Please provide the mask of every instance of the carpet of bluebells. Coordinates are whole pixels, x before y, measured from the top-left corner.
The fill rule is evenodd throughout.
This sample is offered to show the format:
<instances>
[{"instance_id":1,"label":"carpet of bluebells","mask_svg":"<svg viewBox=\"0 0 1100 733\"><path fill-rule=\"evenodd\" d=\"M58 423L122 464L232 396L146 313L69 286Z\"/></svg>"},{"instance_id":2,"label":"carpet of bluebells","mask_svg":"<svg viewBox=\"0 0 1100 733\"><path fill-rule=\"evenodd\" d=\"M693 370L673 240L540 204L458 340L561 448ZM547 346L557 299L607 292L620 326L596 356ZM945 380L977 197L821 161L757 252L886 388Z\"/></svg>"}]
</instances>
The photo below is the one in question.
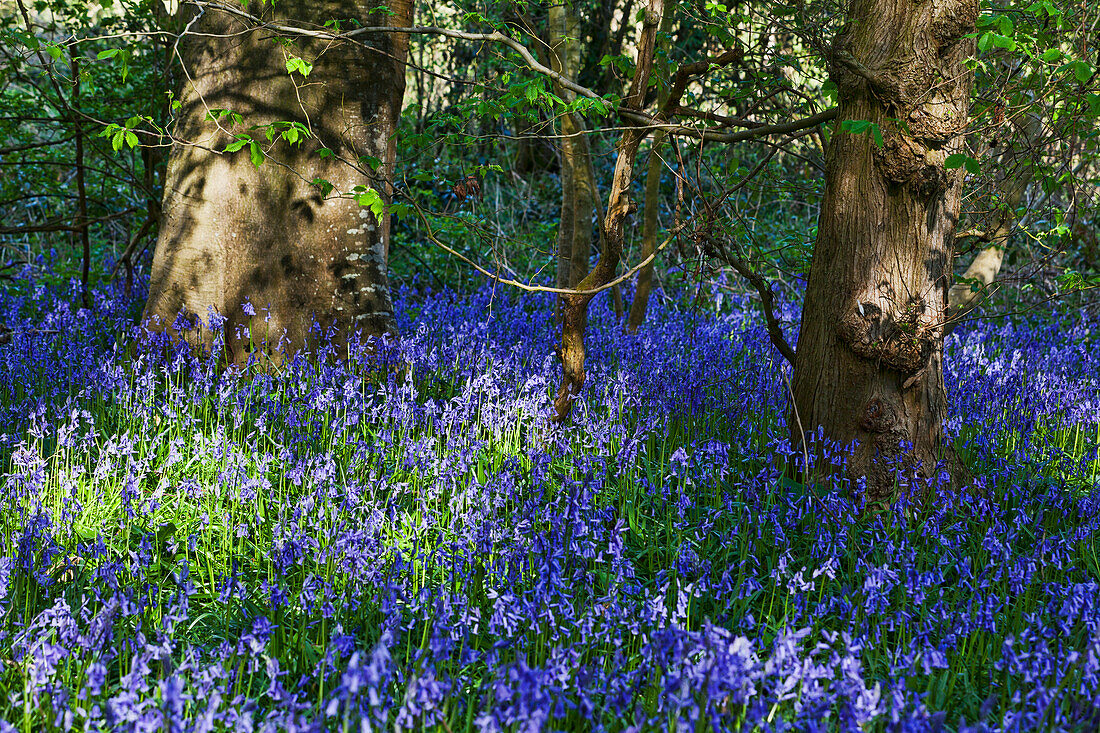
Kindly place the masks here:
<instances>
[{"instance_id":1,"label":"carpet of bluebells","mask_svg":"<svg viewBox=\"0 0 1100 733\"><path fill-rule=\"evenodd\" d=\"M948 339L949 438L971 473L965 482L925 487L899 472L900 501L888 511L863 511L861 489L811 468L806 484L787 478L786 377L750 300L730 297L685 307L653 302L648 325L636 336L624 335L601 300L593 305L588 382L566 427L547 422L556 381L552 302L487 288L473 294L396 295L402 337L339 361L324 352L296 360L281 373L219 369L216 359L166 349L133 327L136 303L109 289L97 292L93 309L80 308L76 288L53 288L28 279L0 298L0 315L16 332L0 354L0 730L235 731L509 730L966 731L1096 730L1100 723L1100 322L1075 314L971 324Z\"/></svg>"}]
</instances>

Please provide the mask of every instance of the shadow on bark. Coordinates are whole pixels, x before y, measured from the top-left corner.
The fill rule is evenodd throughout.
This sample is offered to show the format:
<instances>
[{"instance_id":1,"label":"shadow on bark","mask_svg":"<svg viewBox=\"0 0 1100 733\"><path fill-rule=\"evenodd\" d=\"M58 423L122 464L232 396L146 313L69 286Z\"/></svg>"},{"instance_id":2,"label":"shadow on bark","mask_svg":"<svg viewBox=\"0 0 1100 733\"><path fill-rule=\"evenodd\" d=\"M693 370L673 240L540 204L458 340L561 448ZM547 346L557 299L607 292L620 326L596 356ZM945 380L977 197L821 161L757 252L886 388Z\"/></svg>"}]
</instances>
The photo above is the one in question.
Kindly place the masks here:
<instances>
[{"instance_id":1,"label":"shadow on bark","mask_svg":"<svg viewBox=\"0 0 1100 733\"><path fill-rule=\"evenodd\" d=\"M188 323L206 319L211 311L223 318L227 361L238 364L259 356L277 362L303 348L315 349L330 336L341 346L357 333L370 337L396 331L386 274L389 214L379 221L349 195L358 185L373 188L388 202L395 150L393 136L404 87L402 59L407 49L406 37L386 34L370 41L378 48L306 38L280 39L243 18L207 7L180 43L185 79L166 173L163 218L143 320L152 330L170 330L182 311ZM244 10L263 13L264 19L321 25L326 19L358 16L361 6L345 1L310 3L299 0L261 8L253 3ZM384 23L411 24L411 3L392 2ZM210 349L216 334L207 327L178 334L197 347ZM286 70L292 55L313 64L309 77ZM244 139L245 145L235 153L225 151L230 144ZM297 141L282 137L297 124ZM257 167L252 160L261 149L263 165ZM322 335L310 330L315 321L322 326ZM336 190L324 195L325 181Z\"/></svg>"}]
</instances>

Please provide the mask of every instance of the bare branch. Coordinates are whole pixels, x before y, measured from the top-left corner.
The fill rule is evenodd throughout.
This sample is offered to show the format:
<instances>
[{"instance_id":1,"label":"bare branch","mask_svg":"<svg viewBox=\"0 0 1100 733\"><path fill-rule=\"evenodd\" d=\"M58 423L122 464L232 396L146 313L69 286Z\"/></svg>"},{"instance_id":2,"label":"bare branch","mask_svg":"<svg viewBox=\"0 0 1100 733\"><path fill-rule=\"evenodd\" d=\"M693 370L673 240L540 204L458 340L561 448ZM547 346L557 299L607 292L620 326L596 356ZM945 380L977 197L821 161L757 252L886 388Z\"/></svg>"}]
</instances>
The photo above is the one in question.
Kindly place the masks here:
<instances>
[{"instance_id":1,"label":"bare branch","mask_svg":"<svg viewBox=\"0 0 1100 733\"><path fill-rule=\"evenodd\" d=\"M438 238L426 216L418 207L414 207L427 230L426 237L433 244L459 259L495 282L529 292L541 292L562 295L573 295L594 296L624 282L654 260L659 253L675 240L678 234L686 228L687 222L672 229L666 239L648 256L622 275L598 287L587 289L572 289L533 285L516 280L501 277L445 243Z\"/></svg>"},{"instance_id":2,"label":"bare branch","mask_svg":"<svg viewBox=\"0 0 1100 733\"><path fill-rule=\"evenodd\" d=\"M733 253L725 246L717 246L712 254L720 260L731 267L754 287L760 298L770 340L779 352L793 367L795 359L795 351L786 340L774 309L774 297L769 284L767 280L753 269L745 260Z\"/></svg>"}]
</instances>

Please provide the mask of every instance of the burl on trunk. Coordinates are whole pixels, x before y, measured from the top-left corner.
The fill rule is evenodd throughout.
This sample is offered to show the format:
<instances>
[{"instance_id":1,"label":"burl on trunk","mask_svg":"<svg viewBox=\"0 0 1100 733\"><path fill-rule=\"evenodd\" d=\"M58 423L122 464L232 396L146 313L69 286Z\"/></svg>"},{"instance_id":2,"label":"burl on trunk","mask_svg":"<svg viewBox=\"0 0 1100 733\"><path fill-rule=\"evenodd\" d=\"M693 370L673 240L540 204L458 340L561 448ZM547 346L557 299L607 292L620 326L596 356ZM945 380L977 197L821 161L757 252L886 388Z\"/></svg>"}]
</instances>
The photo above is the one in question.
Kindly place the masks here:
<instances>
[{"instance_id":1,"label":"burl on trunk","mask_svg":"<svg viewBox=\"0 0 1100 733\"><path fill-rule=\"evenodd\" d=\"M856 447L846 469L850 478L866 477L869 500L886 501L893 495L898 465L929 477L941 456L946 400L943 375L943 326L952 274L952 245L960 209L963 169L945 169L946 157L963 149L972 77L964 62L973 54L974 40L966 37L974 28L978 10L977 0L855 0L832 50L830 71L839 93L839 119L827 151L826 184L798 341L790 422L796 449L803 446L804 435L821 426L827 439ZM872 122L861 135L845 131L844 120Z\"/></svg>"}]
</instances>

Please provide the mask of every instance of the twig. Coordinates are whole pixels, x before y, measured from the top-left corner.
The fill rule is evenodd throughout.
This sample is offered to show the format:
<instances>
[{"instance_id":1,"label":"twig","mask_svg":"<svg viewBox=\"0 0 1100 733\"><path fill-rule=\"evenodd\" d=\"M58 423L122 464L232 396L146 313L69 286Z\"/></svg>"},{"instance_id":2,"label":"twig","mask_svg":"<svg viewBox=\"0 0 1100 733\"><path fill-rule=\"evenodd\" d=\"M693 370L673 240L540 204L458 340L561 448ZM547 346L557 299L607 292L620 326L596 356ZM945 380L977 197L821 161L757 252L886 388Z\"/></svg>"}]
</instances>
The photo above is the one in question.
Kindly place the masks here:
<instances>
[{"instance_id":1,"label":"twig","mask_svg":"<svg viewBox=\"0 0 1100 733\"><path fill-rule=\"evenodd\" d=\"M188 0L189 3L203 8L212 8L247 20L260 27L283 33L328 40L352 40L358 42L356 36L383 33L399 33L423 35L436 35L461 40L504 45L517 53L529 69L547 77L570 91L587 98L607 102L604 97L543 64L523 44L499 31L488 33L468 32L431 26L381 26L363 27L340 33L269 22L238 8L207 0ZM765 125L735 132L719 132L712 129L701 129L681 124L668 122L639 110L622 106L616 111L621 117L649 130L664 130L670 135L694 138L710 142L733 143L770 135L783 134L814 127L835 118L839 109L835 107L809 117L778 124Z\"/></svg>"},{"instance_id":2,"label":"twig","mask_svg":"<svg viewBox=\"0 0 1100 733\"><path fill-rule=\"evenodd\" d=\"M686 223L673 228L666 239L648 256L622 275L596 288L583 290L532 285L511 279L500 278L498 274L483 267L473 260L444 243L436 236L424 213L416 208L417 213L427 229L426 238L440 248L458 258L495 282L514 287L529 292L542 292L563 295L587 295L592 296L616 286L627 280L655 259L657 255L669 245L686 226Z\"/></svg>"}]
</instances>

